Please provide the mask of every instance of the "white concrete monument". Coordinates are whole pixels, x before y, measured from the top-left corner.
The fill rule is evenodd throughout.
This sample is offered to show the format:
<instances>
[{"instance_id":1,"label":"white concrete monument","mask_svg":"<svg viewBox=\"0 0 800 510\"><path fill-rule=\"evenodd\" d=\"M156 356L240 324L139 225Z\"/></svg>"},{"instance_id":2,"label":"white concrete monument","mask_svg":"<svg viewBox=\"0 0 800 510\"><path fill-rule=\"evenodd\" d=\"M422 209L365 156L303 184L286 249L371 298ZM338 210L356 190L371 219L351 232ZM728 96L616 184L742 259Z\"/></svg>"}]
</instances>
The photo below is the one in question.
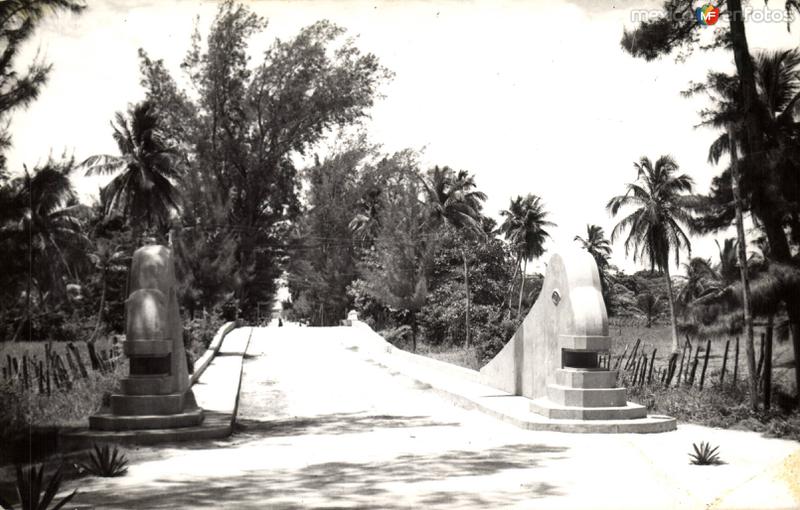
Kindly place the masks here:
<instances>
[{"instance_id":1,"label":"white concrete monument","mask_svg":"<svg viewBox=\"0 0 800 510\"><path fill-rule=\"evenodd\" d=\"M121 392L110 396L110 406L90 418L90 428L97 430L126 430L188 427L198 425L203 421L203 412L197 405L190 387L177 298L174 263L171 251L164 246L147 245L134 252L129 279L129 297L126 303L126 339L123 345L123 352L130 360L130 375L121 380Z\"/></svg>"}]
</instances>

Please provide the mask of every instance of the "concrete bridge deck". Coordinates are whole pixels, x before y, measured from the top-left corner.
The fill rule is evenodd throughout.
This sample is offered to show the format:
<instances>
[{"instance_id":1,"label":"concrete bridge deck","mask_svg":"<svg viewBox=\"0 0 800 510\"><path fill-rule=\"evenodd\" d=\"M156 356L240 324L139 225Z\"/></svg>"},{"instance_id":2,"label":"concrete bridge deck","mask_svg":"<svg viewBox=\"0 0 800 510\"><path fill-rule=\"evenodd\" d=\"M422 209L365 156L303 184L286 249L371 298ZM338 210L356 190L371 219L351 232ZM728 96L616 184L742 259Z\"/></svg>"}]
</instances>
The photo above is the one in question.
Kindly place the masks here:
<instances>
[{"instance_id":1,"label":"concrete bridge deck","mask_svg":"<svg viewBox=\"0 0 800 510\"><path fill-rule=\"evenodd\" d=\"M128 476L116 479L85 479L76 483L81 493L73 501L85 508L394 508L742 508L797 508L800 476L800 445L794 442L763 438L754 433L680 425L677 431L650 435L622 434L572 434L523 430L480 413L456 407L425 385L370 358L367 353L343 346L352 328L283 328L255 328L247 351L239 403L237 431L229 439L140 448L129 453L132 461ZM688 456L692 443L704 440L719 446L724 465L712 467L689 466Z\"/></svg>"}]
</instances>

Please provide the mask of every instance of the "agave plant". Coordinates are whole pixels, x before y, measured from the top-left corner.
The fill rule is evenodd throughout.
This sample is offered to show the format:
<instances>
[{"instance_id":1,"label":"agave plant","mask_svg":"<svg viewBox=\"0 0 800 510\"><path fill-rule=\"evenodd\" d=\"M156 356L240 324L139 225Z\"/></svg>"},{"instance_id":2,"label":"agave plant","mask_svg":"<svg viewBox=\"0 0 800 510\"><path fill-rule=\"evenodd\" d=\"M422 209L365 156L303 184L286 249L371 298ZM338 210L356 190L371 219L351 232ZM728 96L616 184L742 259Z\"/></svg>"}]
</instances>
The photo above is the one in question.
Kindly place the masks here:
<instances>
[{"instance_id":1,"label":"agave plant","mask_svg":"<svg viewBox=\"0 0 800 510\"><path fill-rule=\"evenodd\" d=\"M93 475L103 477L116 477L124 475L127 471L127 466L128 462L124 454L120 452L116 445L112 448L107 445L99 446L94 443L94 450L89 454L87 462L80 464L81 469Z\"/></svg>"},{"instance_id":2,"label":"agave plant","mask_svg":"<svg viewBox=\"0 0 800 510\"><path fill-rule=\"evenodd\" d=\"M54 506L50 507L60 487L63 475L62 471L63 465L59 467L44 487L43 482L44 466L33 466L26 470L17 465L16 470L16 488L22 510L57 510L63 507L77 494L77 489L62 499ZM0 506L5 510L15 510L11 504L0 496Z\"/></svg>"},{"instance_id":3,"label":"agave plant","mask_svg":"<svg viewBox=\"0 0 800 510\"><path fill-rule=\"evenodd\" d=\"M718 452L719 446L712 448L709 443L701 442L698 446L695 442L693 445L694 453L690 453L689 455L691 459L691 464L698 465L714 465L721 464L721 461L717 452Z\"/></svg>"}]
</instances>

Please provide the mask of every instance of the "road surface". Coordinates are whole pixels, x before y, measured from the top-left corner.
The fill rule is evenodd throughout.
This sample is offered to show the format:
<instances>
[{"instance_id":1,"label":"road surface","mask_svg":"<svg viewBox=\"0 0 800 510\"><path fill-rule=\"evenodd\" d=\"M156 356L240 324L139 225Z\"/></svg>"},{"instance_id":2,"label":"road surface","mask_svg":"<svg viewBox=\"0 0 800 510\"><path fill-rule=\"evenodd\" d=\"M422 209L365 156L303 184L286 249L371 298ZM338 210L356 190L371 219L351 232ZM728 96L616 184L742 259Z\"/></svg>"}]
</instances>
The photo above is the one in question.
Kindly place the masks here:
<instances>
[{"instance_id":1,"label":"road surface","mask_svg":"<svg viewBox=\"0 0 800 510\"><path fill-rule=\"evenodd\" d=\"M439 397L430 388L375 362L357 349L341 345L351 328L322 328L272 327L254 329L246 356L240 398L237 432L228 440L144 448L131 452L131 470L125 478L81 480L75 485L84 493L74 500L98 508L492 508L787 508L796 506L789 473L784 458L798 447L797 443L764 439L753 433L681 425L677 432L649 435L591 435L525 431L473 411L458 408ZM725 465L710 467L689 466L688 457L692 442L709 441L719 446ZM797 466L797 455L788 461Z\"/></svg>"}]
</instances>

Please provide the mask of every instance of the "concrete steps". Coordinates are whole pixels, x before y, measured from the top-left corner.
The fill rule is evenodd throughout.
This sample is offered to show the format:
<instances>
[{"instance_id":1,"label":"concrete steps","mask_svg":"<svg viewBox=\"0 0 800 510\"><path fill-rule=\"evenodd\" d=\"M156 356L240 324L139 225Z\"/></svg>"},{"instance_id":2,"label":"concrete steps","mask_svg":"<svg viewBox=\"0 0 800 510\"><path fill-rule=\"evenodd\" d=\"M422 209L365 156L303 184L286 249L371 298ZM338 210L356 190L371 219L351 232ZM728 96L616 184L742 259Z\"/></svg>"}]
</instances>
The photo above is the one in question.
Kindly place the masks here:
<instances>
[{"instance_id":1,"label":"concrete steps","mask_svg":"<svg viewBox=\"0 0 800 510\"><path fill-rule=\"evenodd\" d=\"M170 428L126 430L92 430L84 429L63 434L59 438L61 448L68 450L75 450L89 447L94 443L108 443L124 445L148 445L164 443L226 438L231 432L231 416L225 413L205 412L201 425Z\"/></svg>"},{"instance_id":2,"label":"concrete steps","mask_svg":"<svg viewBox=\"0 0 800 510\"><path fill-rule=\"evenodd\" d=\"M546 398L531 400L530 407L531 411L551 419L576 420L627 420L644 418L648 415L645 407L634 403L626 402L618 406L595 407L559 405ZM624 389L622 389L623 393L623 401L624 399Z\"/></svg>"},{"instance_id":3,"label":"concrete steps","mask_svg":"<svg viewBox=\"0 0 800 510\"><path fill-rule=\"evenodd\" d=\"M106 431L122 431L141 430L164 429L199 426L204 420L204 414L202 409L196 407L192 409L187 409L177 414L163 415L146 415L132 416L116 415L105 409L89 418L90 429Z\"/></svg>"},{"instance_id":4,"label":"concrete steps","mask_svg":"<svg viewBox=\"0 0 800 510\"><path fill-rule=\"evenodd\" d=\"M572 407L620 407L625 405L626 401L626 392L625 388L575 388L552 384L547 386L547 398L557 405Z\"/></svg>"}]
</instances>

